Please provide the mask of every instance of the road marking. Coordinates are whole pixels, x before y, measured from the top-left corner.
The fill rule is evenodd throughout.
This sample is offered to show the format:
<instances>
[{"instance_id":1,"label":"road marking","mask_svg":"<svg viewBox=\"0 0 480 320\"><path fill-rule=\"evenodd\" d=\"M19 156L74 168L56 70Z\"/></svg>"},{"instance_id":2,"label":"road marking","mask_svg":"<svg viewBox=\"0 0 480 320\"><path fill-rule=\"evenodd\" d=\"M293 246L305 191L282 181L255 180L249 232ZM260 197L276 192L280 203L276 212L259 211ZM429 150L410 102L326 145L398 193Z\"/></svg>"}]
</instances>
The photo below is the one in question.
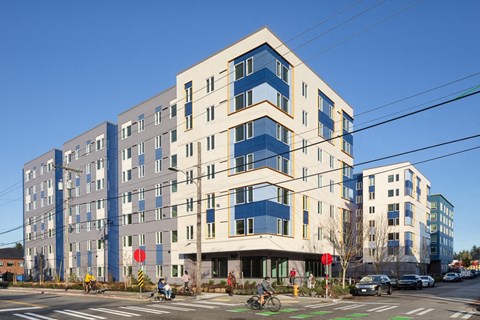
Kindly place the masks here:
<instances>
[{"instance_id":1,"label":"road marking","mask_svg":"<svg viewBox=\"0 0 480 320\"><path fill-rule=\"evenodd\" d=\"M180 305L192 307L194 305L196 307L210 309L215 309L220 308L217 306L205 305L194 303L196 304L188 303L173 303L176 305Z\"/></svg>"},{"instance_id":2,"label":"road marking","mask_svg":"<svg viewBox=\"0 0 480 320\"><path fill-rule=\"evenodd\" d=\"M103 312L116 315L128 317L137 316L142 316L139 314L131 313L122 311L112 310L104 308L89 308L89 310Z\"/></svg>"},{"instance_id":3,"label":"road marking","mask_svg":"<svg viewBox=\"0 0 480 320\"><path fill-rule=\"evenodd\" d=\"M457 318L464 313L460 312L458 312L454 314L449 318Z\"/></svg>"},{"instance_id":4,"label":"road marking","mask_svg":"<svg viewBox=\"0 0 480 320\"><path fill-rule=\"evenodd\" d=\"M194 311L197 309L185 308L181 307L177 307L170 305L162 304L158 304L156 305L149 305L149 307L160 308L171 310L182 311L188 312L189 311Z\"/></svg>"},{"instance_id":5,"label":"road marking","mask_svg":"<svg viewBox=\"0 0 480 320\"><path fill-rule=\"evenodd\" d=\"M383 307L378 307L373 309L367 310L368 312L372 311L379 312L383 312L391 309L398 308L398 306L381 306Z\"/></svg>"},{"instance_id":6,"label":"road marking","mask_svg":"<svg viewBox=\"0 0 480 320\"><path fill-rule=\"evenodd\" d=\"M325 303L321 304L310 305L304 306L307 308L318 308L331 306L338 305L338 303Z\"/></svg>"},{"instance_id":7,"label":"road marking","mask_svg":"<svg viewBox=\"0 0 480 320\"><path fill-rule=\"evenodd\" d=\"M335 310L346 310L353 309L365 306L366 305L358 304L352 304L354 305L349 305L341 307L335 308Z\"/></svg>"},{"instance_id":8,"label":"road marking","mask_svg":"<svg viewBox=\"0 0 480 320\"><path fill-rule=\"evenodd\" d=\"M215 305L228 306L236 306L240 304L236 303L227 303L221 302L205 301L198 301L194 303L207 304Z\"/></svg>"},{"instance_id":9,"label":"road marking","mask_svg":"<svg viewBox=\"0 0 480 320\"><path fill-rule=\"evenodd\" d=\"M38 308L48 308L48 306L38 304L34 304L25 302L10 300L2 300L2 302L8 302L13 304L24 305L33 307Z\"/></svg>"},{"instance_id":10,"label":"road marking","mask_svg":"<svg viewBox=\"0 0 480 320\"><path fill-rule=\"evenodd\" d=\"M99 319L107 319L103 317L94 316L87 314L78 312L74 312L71 310L54 310L54 312L55 312L68 315L70 316L88 320Z\"/></svg>"},{"instance_id":11,"label":"road marking","mask_svg":"<svg viewBox=\"0 0 480 320\"><path fill-rule=\"evenodd\" d=\"M37 309L41 309L44 307L23 307L21 308L16 308L4 309L0 309L0 312L6 312L15 311L32 310Z\"/></svg>"},{"instance_id":12,"label":"road marking","mask_svg":"<svg viewBox=\"0 0 480 320\"><path fill-rule=\"evenodd\" d=\"M157 314L164 314L171 313L168 311L158 310L154 310L145 308L132 306L127 306L129 307L119 307L121 308L129 310L131 310L143 312Z\"/></svg>"},{"instance_id":13,"label":"road marking","mask_svg":"<svg viewBox=\"0 0 480 320\"><path fill-rule=\"evenodd\" d=\"M424 310L424 308L418 308L420 309L416 309L408 312L405 314L413 314L422 310Z\"/></svg>"},{"instance_id":14,"label":"road marking","mask_svg":"<svg viewBox=\"0 0 480 320\"><path fill-rule=\"evenodd\" d=\"M40 318L36 318L29 316L28 316L24 314L13 314L14 316L26 319L33 320L37 320Z\"/></svg>"},{"instance_id":15,"label":"road marking","mask_svg":"<svg viewBox=\"0 0 480 320\"><path fill-rule=\"evenodd\" d=\"M435 309L428 309L426 310L421 312L416 315L425 315L425 314L430 312L434 310Z\"/></svg>"},{"instance_id":16,"label":"road marking","mask_svg":"<svg viewBox=\"0 0 480 320\"><path fill-rule=\"evenodd\" d=\"M471 316L475 314L475 311L471 311L473 312L469 312L469 313L464 315L462 318L463 319L469 319Z\"/></svg>"}]
</instances>

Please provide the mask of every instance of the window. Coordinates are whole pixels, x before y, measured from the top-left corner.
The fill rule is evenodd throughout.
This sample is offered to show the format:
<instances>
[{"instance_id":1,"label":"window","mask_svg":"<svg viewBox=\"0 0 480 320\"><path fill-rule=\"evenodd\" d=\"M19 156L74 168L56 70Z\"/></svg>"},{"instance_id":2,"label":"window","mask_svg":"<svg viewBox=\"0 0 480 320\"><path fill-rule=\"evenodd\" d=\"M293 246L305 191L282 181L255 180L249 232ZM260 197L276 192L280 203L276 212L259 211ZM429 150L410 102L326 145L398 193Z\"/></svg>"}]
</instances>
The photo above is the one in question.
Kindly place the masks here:
<instances>
[{"instance_id":1,"label":"window","mask_svg":"<svg viewBox=\"0 0 480 320\"><path fill-rule=\"evenodd\" d=\"M375 207L374 206L370 206L369 209L369 213L371 214L375 213Z\"/></svg>"},{"instance_id":2,"label":"window","mask_svg":"<svg viewBox=\"0 0 480 320\"><path fill-rule=\"evenodd\" d=\"M286 189L281 187L277 187L277 202L281 204L288 205L290 205L290 191Z\"/></svg>"},{"instance_id":3,"label":"window","mask_svg":"<svg viewBox=\"0 0 480 320\"><path fill-rule=\"evenodd\" d=\"M308 85L304 82L302 82L302 96L306 98L308 98Z\"/></svg>"},{"instance_id":4,"label":"window","mask_svg":"<svg viewBox=\"0 0 480 320\"><path fill-rule=\"evenodd\" d=\"M145 129L145 120L143 119L139 119L137 125L138 132L143 132Z\"/></svg>"},{"instance_id":5,"label":"window","mask_svg":"<svg viewBox=\"0 0 480 320\"><path fill-rule=\"evenodd\" d=\"M247 107L252 105L253 103L253 90L250 90L246 92L246 105Z\"/></svg>"},{"instance_id":6,"label":"window","mask_svg":"<svg viewBox=\"0 0 480 320\"><path fill-rule=\"evenodd\" d=\"M123 149L122 152L122 160L126 160L131 159L132 154L131 152L131 148L126 148L128 149Z\"/></svg>"},{"instance_id":7,"label":"window","mask_svg":"<svg viewBox=\"0 0 480 320\"><path fill-rule=\"evenodd\" d=\"M212 76L206 79L206 92L209 93L214 91L214 76Z\"/></svg>"},{"instance_id":8,"label":"window","mask_svg":"<svg viewBox=\"0 0 480 320\"><path fill-rule=\"evenodd\" d=\"M155 160L155 173L158 173L162 171L162 159L157 159L159 160Z\"/></svg>"},{"instance_id":9,"label":"window","mask_svg":"<svg viewBox=\"0 0 480 320\"><path fill-rule=\"evenodd\" d=\"M247 76L253 73L253 57L246 59L246 74Z\"/></svg>"},{"instance_id":10,"label":"window","mask_svg":"<svg viewBox=\"0 0 480 320\"><path fill-rule=\"evenodd\" d=\"M157 149L161 148L162 145L161 140L161 135L157 135L159 136L155 136L155 149Z\"/></svg>"},{"instance_id":11,"label":"window","mask_svg":"<svg viewBox=\"0 0 480 320\"><path fill-rule=\"evenodd\" d=\"M290 160L281 156L277 156L277 169L283 173L288 174L290 174Z\"/></svg>"},{"instance_id":12,"label":"window","mask_svg":"<svg viewBox=\"0 0 480 320\"><path fill-rule=\"evenodd\" d=\"M141 155L145 153L145 144L146 143L142 142L137 144L138 150L138 155Z\"/></svg>"},{"instance_id":13,"label":"window","mask_svg":"<svg viewBox=\"0 0 480 320\"><path fill-rule=\"evenodd\" d=\"M245 220L243 219L239 219L235 221L235 235L244 235L245 233Z\"/></svg>"},{"instance_id":14,"label":"window","mask_svg":"<svg viewBox=\"0 0 480 320\"><path fill-rule=\"evenodd\" d=\"M215 148L215 136L213 135L207 137L207 151L214 150Z\"/></svg>"},{"instance_id":15,"label":"window","mask_svg":"<svg viewBox=\"0 0 480 320\"><path fill-rule=\"evenodd\" d=\"M215 164L212 164L207 166L207 178L208 180L216 178L215 177Z\"/></svg>"},{"instance_id":16,"label":"window","mask_svg":"<svg viewBox=\"0 0 480 320\"><path fill-rule=\"evenodd\" d=\"M177 156L176 154L172 154L170 158L170 167L175 168L177 167Z\"/></svg>"},{"instance_id":17,"label":"window","mask_svg":"<svg viewBox=\"0 0 480 320\"><path fill-rule=\"evenodd\" d=\"M177 182L177 180L172 180L171 183L171 193L174 193L178 191Z\"/></svg>"},{"instance_id":18,"label":"window","mask_svg":"<svg viewBox=\"0 0 480 320\"><path fill-rule=\"evenodd\" d=\"M254 234L254 218L248 218L247 221L247 234Z\"/></svg>"},{"instance_id":19,"label":"window","mask_svg":"<svg viewBox=\"0 0 480 320\"><path fill-rule=\"evenodd\" d=\"M139 234L139 246L145 246L146 238L145 234Z\"/></svg>"},{"instance_id":20,"label":"window","mask_svg":"<svg viewBox=\"0 0 480 320\"><path fill-rule=\"evenodd\" d=\"M215 115L214 106L211 106L206 109L206 117L207 117L206 121L209 122L214 120L215 119Z\"/></svg>"},{"instance_id":21,"label":"window","mask_svg":"<svg viewBox=\"0 0 480 320\"><path fill-rule=\"evenodd\" d=\"M332 155L330 155L329 158L329 165L331 169L335 169L335 157Z\"/></svg>"},{"instance_id":22,"label":"window","mask_svg":"<svg viewBox=\"0 0 480 320\"><path fill-rule=\"evenodd\" d=\"M175 105L171 105L170 108L170 118L176 117L177 113L177 108L176 103Z\"/></svg>"},{"instance_id":23,"label":"window","mask_svg":"<svg viewBox=\"0 0 480 320\"><path fill-rule=\"evenodd\" d=\"M160 108L162 107L159 107L159 110L155 112L155 119L154 121L155 125L159 125L161 122L161 110Z\"/></svg>"},{"instance_id":24,"label":"window","mask_svg":"<svg viewBox=\"0 0 480 320\"><path fill-rule=\"evenodd\" d=\"M245 106L244 92L234 97L234 110L236 111L244 108Z\"/></svg>"},{"instance_id":25,"label":"window","mask_svg":"<svg viewBox=\"0 0 480 320\"><path fill-rule=\"evenodd\" d=\"M172 205L171 208L171 215L172 219L173 217L177 217L178 213L178 206L176 205Z\"/></svg>"},{"instance_id":26,"label":"window","mask_svg":"<svg viewBox=\"0 0 480 320\"><path fill-rule=\"evenodd\" d=\"M145 200L145 189L143 188L139 188L138 195L138 200Z\"/></svg>"},{"instance_id":27,"label":"window","mask_svg":"<svg viewBox=\"0 0 480 320\"><path fill-rule=\"evenodd\" d=\"M185 171L186 179L186 185L192 184L194 182L193 180L194 176L193 174L193 170L187 170L189 171Z\"/></svg>"},{"instance_id":28,"label":"window","mask_svg":"<svg viewBox=\"0 0 480 320\"><path fill-rule=\"evenodd\" d=\"M252 185L247 187L242 187L234 189L235 197L235 204L241 204L246 203L253 202L253 189Z\"/></svg>"},{"instance_id":29,"label":"window","mask_svg":"<svg viewBox=\"0 0 480 320\"><path fill-rule=\"evenodd\" d=\"M330 189L330 193L335 193L335 184L334 180L330 180L329 189Z\"/></svg>"},{"instance_id":30,"label":"window","mask_svg":"<svg viewBox=\"0 0 480 320\"><path fill-rule=\"evenodd\" d=\"M284 96L279 93L277 93L277 107L283 111L287 113L289 113L290 109L289 108L289 102L288 98Z\"/></svg>"},{"instance_id":31,"label":"window","mask_svg":"<svg viewBox=\"0 0 480 320\"><path fill-rule=\"evenodd\" d=\"M186 201L186 212L193 212L193 198L187 198Z\"/></svg>"},{"instance_id":32,"label":"window","mask_svg":"<svg viewBox=\"0 0 480 320\"><path fill-rule=\"evenodd\" d=\"M177 130L175 129L171 131L170 132L170 139L171 143L176 142L177 140Z\"/></svg>"},{"instance_id":33,"label":"window","mask_svg":"<svg viewBox=\"0 0 480 320\"><path fill-rule=\"evenodd\" d=\"M162 185L160 184L156 184L155 187L155 197L163 196L162 195Z\"/></svg>"},{"instance_id":34,"label":"window","mask_svg":"<svg viewBox=\"0 0 480 320\"><path fill-rule=\"evenodd\" d=\"M145 176L145 166L143 165L139 165L138 168L138 177L141 178Z\"/></svg>"},{"instance_id":35,"label":"window","mask_svg":"<svg viewBox=\"0 0 480 320\"><path fill-rule=\"evenodd\" d=\"M156 208L155 211L155 220L162 220L163 218L163 208Z\"/></svg>"},{"instance_id":36,"label":"window","mask_svg":"<svg viewBox=\"0 0 480 320\"><path fill-rule=\"evenodd\" d=\"M209 193L211 194L207 194L207 209L214 209L215 207L215 194L213 193Z\"/></svg>"},{"instance_id":37,"label":"window","mask_svg":"<svg viewBox=\"0 0 480 320\"><path fill-rule=\"evenodd\" d=\"M302 179L304 182L308 182L308 168L304 167L302 169Z\"/></svg>"},{"instance_id":38,"label":"window","mask_svg":"<svg viewBox=\"0 0 480 320\"><path fill-rule=\"evenodd\" d=\"M171 233L171 242L173 243L177 243L178 239L178 231L176 230L172 230Z\"/></svg>"},{"instance_id":39,"label":"window","mask_svg":"<svg viewBox=\"0 0 480 320\"><path fill-rule=\"evenodd\" d=\"M185 122L186 130L189 130L193 128L193 119L192 115L189 115L185 117Z\"/></svg>"},{"instance_id":40,"label":"window","mask_svg":"<svg viewBox=\"0 0 480 320\"><path fill-rule=\"evenodd\" d=\"M240 157L235 158L234 165L235 163L235 173L244 172L245 170L245 158L244 156L240 156Z\"/></svg>"},{"instance_id":41,"label":"window","mask_svg":"<svg viewBox=\"0 0 480 320\"><path fill-rule=\"evenodd\" d=\"M187 158L193 156L193 142L191 142L186 144L186 156Z\"/></svg>"},{"instance_id":42,"label":"window","mask_svg":"<svg viewBox=\"0 0 480 320\"><path fill-rule=\"evenodd\" d=\"M322 214L323 212L323 202L321 201L317 201L317 212L318 214Z\"/></svg>"},{"instance_id":43,"label":"window","mask_svg":"<svg viewBox=\"0 0 480 320\"><path fill-rule=\"evenodd\" d=\"M122 140L127 138L131 136L131 125L129 125L122 128ZM101 140L97 140L97 150L99 150L98 146L99 148L98 142Z\"/></svg>"},{"instance_id":44,"label":"window","mask_svg":"<svg viewBox=\"0 0 480 320\"><path fill-rule=\"evenodd\" d=\"M123 247L132 247L132 236L124 236L123 239Z\"/></svg>"},{"instance_id":45,"label":"window","mask_svg":"<svg viewBox=\"0 0 480 320\"><path fill-rule=\"evenodd\" d=\"M193 240L194 238L194 232L193 225L188 225L190 226L186 226L186 239L189 240Z\"/></svg>"},{"instance_id":46,"label":"window","mask_svg":"<svg viewBox=\"0 0 480 320\"><path fill-rule=\"evenodd\" d=\"M330 217L333 218L334 218L335 212L335 207L334 205L330 205Z\"/></svg>"},{"instance_id":47,"label":"window","mask_svg":"<svg viewBox=\"0 0 480 320\"><path fill-rule=\"evenodd\" d=\"M302 110L302 125L303 125L307 127L308 125L308 112L307 112L304 110Z\"/></svg>"},{"instance_id":48,"label":"window","mask_svg":"<svg viewBox=\"0 0 480 320\"><path fill-rule=\"evenodd\" d=\"M308 154L308 149L307 151L308 143L306 139L302 139L302 153L307 154Z\"/></svg>"},{"instance_id":49,"label":"window","mask_svg":"<svg viewBox=\"0 0 480 320\"><path fill-rule=\"evenodd\" d=\"M253 122L249 122L238 126L234 128L234 142L238 142L242 141L246 139L249 139L253 137Z\"/></svg>"},{"instance_id":50,"label":"window","mask_svg":"<svg viewBox=\"0 0 480 320\"><path fill-rule=\"evenodd\" d=\"M187 103L192 102L193 87L191 86L187 88L185 88L185 102Z\"/></svg>"},{"instance_id":51,"label":"window","mask_svg":"<svg viewBox=\"0 0 480 320\"><path fill-rule=\"evenodd\" d=\"M163 232L156 232L156 244L163 244Z\"/></svg>"},{"instance_id":52,"label":"window","mask_svg":"<svg viewBox=\"0 0 480 320\"><path fill-rule=\"evenodd\" d=\"M215 238L215 223L213 222L209 223L207 223L207 238Z\"/></svg>"},{"instance_id":53,"label":"window","mask_svg":"<svg viewBox=\"0 0 480 320\"><path fill-rule=\"evenodd\" d=\"M289 144L290 136L290 131L285 127L279 124L277 124L276 129L276 136L277 140L281 141L286 144Z\"/></svg>"},{"instance_id":54,"label":"window","mask_svg":"<svg viewBox=\"0 0 480 320\"><path fill-rule=\"evenodd\" d=\"M244 77L244 62L240 62L234 66L234 79L235 81L240 79Z\"/></svg>"},{"instance_id":55,"label":"window","mask_svg":"<svg viewBox=\"0 0 480 320\"><path fill-rule=\"evenodd\" d=\"M277 60L276 63L276 75L280 78L285 82L288 83L288 68L281 63L281 62Z\"/></svg>"},{"instance_id":56,"label":"window","mask_svg":"<svg viewBox=\"0 0 480 320\"><path fill-rule=\"evenodd\" d=\"M303 238L304 239L308 239L309 235L308 237L308 224L303 224L302 234Z\"/></svg>"}]
</instances>

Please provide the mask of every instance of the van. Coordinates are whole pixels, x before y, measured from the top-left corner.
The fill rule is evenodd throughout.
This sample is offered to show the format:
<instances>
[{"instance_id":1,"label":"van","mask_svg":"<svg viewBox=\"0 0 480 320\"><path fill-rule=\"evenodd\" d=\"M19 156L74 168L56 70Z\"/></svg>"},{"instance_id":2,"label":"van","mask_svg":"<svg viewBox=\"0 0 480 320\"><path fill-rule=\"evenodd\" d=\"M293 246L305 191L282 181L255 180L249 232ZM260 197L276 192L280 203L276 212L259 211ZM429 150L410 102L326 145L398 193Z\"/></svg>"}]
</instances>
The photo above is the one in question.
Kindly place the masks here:
<instances>
[{"instance_id":1,"label":"van","mask_svg":"<svg viewBox=\"0 0 480 320\"><path fill-rule=\"evenodd\" d=\"M461 278L465 279L469 279L473 278L472 274L470 270L465 270L464 269L460 270L460 272Z\"/></svg>"}]
</instances>

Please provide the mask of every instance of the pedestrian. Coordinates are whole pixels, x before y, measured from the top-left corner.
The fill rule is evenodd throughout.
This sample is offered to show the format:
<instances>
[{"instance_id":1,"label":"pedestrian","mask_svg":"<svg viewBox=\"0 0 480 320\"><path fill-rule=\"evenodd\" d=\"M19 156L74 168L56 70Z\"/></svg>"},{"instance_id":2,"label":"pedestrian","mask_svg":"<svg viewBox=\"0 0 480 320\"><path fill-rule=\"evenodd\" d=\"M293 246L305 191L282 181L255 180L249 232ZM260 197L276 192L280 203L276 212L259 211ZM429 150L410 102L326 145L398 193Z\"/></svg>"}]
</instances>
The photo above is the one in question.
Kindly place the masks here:
<instances>
[{"instance_id":1,"label":"pedestrian","mask_svg":"<svg viewBox=\"0 0 480 320\"><path fill-rule=\"evenodd\" d=\"M234 271L232 271L228 274L227 281L227 285L226 292L230 295L228 296L233 296L233 291L236 285L236 279L234 273Z\"/></svg>"},{"instance_id":2,"label":"pedestrian","mask_svg":"<svg viewBox=\"0 0 480 320\"><path fill-rule=\"evenodd\" d=\"M308 288L313 289L315 286L315 281L316 283L315 276L312 274L314 273L310 273L307 285Z\"/></svg>"},{"instance_id":3,"label":"pedestrian","mask_svg":"<svg viewBox=\"0 0 480 320\"><path fill-rule=\"evenodd\" d=\"M290 285L293 285L294 284L294 280L296 276L296 272L295 268L292 268L289 275Z\"/></svg>"},{"instance_id":4,"label":"pedestrian","mask_svg":"<svg viewBox=\"0 0 480 320\"><path fill-rule=\"evenodd\" d=\"M171 286L167 284L165 278L160 278L157 284L158 292L159 294L164 295L166 300L171 300L172 291Z\"/></svg>"},{"instance_id":5,"label":"pedestrian","mask_svg":"<svg viewBox=\"0 0 480 320\"><path fill-rule=\"evenodd\" d=\"M189 286L190 276L188 275L188 271L185 271L184 274L181 279L182 279L182 280L184 284L184 291L185 293L189 293Z\"/></svg>"}]
</instances>

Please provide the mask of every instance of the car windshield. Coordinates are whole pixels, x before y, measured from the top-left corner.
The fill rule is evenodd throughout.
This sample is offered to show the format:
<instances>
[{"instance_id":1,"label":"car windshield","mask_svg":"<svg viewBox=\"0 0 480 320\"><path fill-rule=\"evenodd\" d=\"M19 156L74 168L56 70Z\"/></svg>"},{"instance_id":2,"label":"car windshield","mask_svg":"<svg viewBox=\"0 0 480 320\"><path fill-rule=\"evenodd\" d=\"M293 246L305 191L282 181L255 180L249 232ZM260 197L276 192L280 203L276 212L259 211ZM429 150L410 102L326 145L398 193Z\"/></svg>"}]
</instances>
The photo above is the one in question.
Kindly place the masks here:
<instances>
[{"instance_id":1,"label":"car windshield","mask_svg":"<svg viewBox=\"0 0 480 320\"><path fill-rule=\"evenodd\" d=\"M406 280L414 280L416 279L415 276L411 275L406 275L401 277L403 278L401 279Z\"/></svg>"},{"instance_id":2,"label":"car windshield","mask_svg":"<svg viewBox=\"0 0 480 320\"><path fill-rule=\"evenodd\" d=\"M379 276L365 276L359 281L362 282L381 282L381 277Z\"/></svg>"},{"instance_id":3,"label":"car windshield","mask_svg":"<svg viewBox=\"0 0 480 320\"><path fill-rule=\"evenodd\" d=\"M427 280L430 278L427 276L420 276L421 279Z\"/></svg>"}]
</instances>

